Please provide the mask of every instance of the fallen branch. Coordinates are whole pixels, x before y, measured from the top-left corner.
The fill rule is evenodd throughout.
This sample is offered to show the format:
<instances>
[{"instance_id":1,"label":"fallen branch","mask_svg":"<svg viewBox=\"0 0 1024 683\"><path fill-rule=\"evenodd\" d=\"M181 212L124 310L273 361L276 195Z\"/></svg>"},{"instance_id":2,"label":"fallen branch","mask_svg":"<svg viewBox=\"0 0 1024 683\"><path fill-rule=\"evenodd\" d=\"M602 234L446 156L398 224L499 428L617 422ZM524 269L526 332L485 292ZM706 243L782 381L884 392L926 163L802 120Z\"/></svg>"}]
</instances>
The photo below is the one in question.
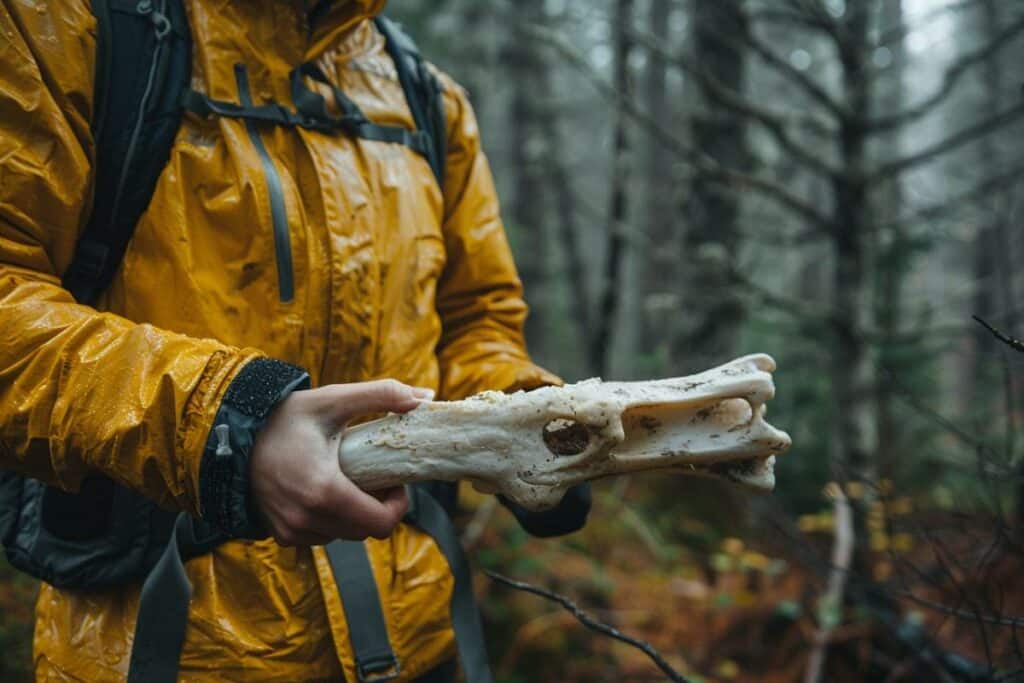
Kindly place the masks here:
<instances>
[{"instance_id":1,"label":"fallen branch","mask_svg":"<svg viewBox=\"0 0 1024 683\"><path fill-rule=\"evenodd\" d=\"M617 629L607 624L596 620L588 615L573 602L566 597L535 585L515 580L488 570L483 571L491 579L498 583L514 589L537 595L559 604L571 613L581 623L587 628L630 645L643 651L659 668L670 680L676 683L688 683L687 679L667 662L654 647L645 641L637 639L622 633Z\"/></svg>"},{"instance_id":2,"label":"fallen branch","mask_svg":"<svg viewBox=\"0 0 1024 683\"><path fill-rule=\"evenodd\" d=\"M832 632L840 622L844 603L844 594L854 547L854 525L851 507L841 487L837 484L831 484L827 491L834 501L835 539L832 551L830 571L826 590L820 601L819 626L814 636L813 647L804 678L804 683L819 683L824 670L827 648Z\"/></svg>"}]
</instances>

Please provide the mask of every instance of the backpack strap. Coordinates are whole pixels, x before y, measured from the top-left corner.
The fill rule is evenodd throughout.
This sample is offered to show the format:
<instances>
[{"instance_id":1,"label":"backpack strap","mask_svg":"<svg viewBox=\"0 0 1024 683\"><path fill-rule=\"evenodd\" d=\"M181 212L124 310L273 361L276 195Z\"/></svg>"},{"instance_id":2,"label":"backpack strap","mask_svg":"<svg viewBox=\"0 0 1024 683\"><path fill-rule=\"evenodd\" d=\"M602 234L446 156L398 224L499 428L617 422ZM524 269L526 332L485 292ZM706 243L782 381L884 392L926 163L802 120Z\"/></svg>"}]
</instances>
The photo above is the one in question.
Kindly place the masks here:
<instances>
[{"instance_id":1,"label":"backpack strap","mask_svg":"<svg viewBox=\"0 0 1024 683\"><path fill-rule=\"evenodd\" d=\"M406 519L433 538L448 564L454 579L454 583L450 606L450 613L460 663L467 683L493 683L481 621L474 594L470 567L457 532L449 516L441 505L429 494L429 487L417 483L407 488L410 499L410 505Z\"/></svg>"},{"instance_id":2,"label":"backpack strap","mask_svg":"<svg viewBox=\"0 0 1024 683\"><path fill-rule=\"evenodd\" d=\"M411 37L403 31L400 25L381 15L374 19L375 25L385 38L386 47L396 67L398 77L418 130L425 132L431 148L426 155L439 185L443 190L447 147L447 136L442 87L437 77L428 67Z\"/></svg>"},{"instance_id":3,"label":"backpack strap","mask_svg":"<svg viewBox=\"0 0 1024 683\"><path fill-rule=\"evenodd\" d=\"M179 513L174 522L168 543L159 559L146 578L141 590L127 678L127 683L174 683L178 680L179 660L187 623L192 587L184 568L185 561L210 552L228 538L208 527L203 521L194 519L185 513Z\"/></svg>"},{"instance_id":4,"label":"backpack strap","mask_svg":"<svg viewBox=\"0 0 1024 683\"><path fill-rule=\"evenodd\" d=\"M177 680L181 648L188 621L188 605L193 590L183 567L187 559L212 551L225 537L204 527L204 523L181 512L162 556L145 580L140 597L127 679L128 683L173 683ZM365 546L362 542L334 541L325 547L348 623L359 683L379 683L397 678L402 667L391 646L375 580ZM459 659L467 683L492 683L481 623L475 600L469 565L452 522L441 505L434 500L423 483L407 487L410 504L405 520L431 536L446 559L454 579L450 611Z\"/></svg>"},{"instance_id":5,"label":"backpack strap","mask_svg":"<svg viewBox=\"0 0 1024 683\"><path fill-rule=\"evenodd\" d=\"M324 546L340 596L348 627L358 683L381 683L398 677L401 672L401 664L392 648L375 579L364 542L345 540L335 540Z\"/></svg>"},{"instance_id":6,"label":"backpack strap","mask_svg":"<svg viewBox=\"0 0 1024 683\"><path fill-rule=\"evenodd\" d=\"M76 246L73 258L63 277L63 284L80 303L92 304L113 279L138 220L147 207L160 174L166 163L181 121L180 92L187 87L191 75L189 30L182 0L93 0L92 8L97 20L96 86L92 131L96 147L92 213Z\"/></svg>"},{"instance_id":7,"label":"backpack strap","mask_svg":"<svg viewBox=\"0 0 1024 683\"><path fill-rule=\"evenodd\" d=\"M322 70L313 62L304 63L292 70L290 80L294 110L275 102L260 104L221 101L189 88L183 90L180 103L184 109L201 116L218 116L291 127L300 127L326 133L341 131L356 138L403 145L422 155L428 162L439 186L443 189L447 146L447 133L441 83L423 60L414 42L396 23L380 16L373 20L385 39L387 50L395 65L398 78L415 123L414 129L378 124L369 120L354 101L326 77ZM307 77L328 87L342 115L336 116L329 113L325 98L304 83Z\"/></svg>"}]
</instances>

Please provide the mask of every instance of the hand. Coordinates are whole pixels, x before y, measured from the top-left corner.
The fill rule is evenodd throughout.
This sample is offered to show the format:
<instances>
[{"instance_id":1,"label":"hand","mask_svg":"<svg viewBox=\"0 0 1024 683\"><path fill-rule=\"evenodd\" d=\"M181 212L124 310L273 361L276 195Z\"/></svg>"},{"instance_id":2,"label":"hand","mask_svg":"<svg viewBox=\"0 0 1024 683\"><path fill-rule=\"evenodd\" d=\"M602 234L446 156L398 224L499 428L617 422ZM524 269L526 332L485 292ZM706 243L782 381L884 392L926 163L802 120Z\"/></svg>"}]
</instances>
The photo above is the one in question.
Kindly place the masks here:
<instances>
[{"instance_id":1,"label":"hand","mask_svg":"<svg viewBox=\"0 0 1024 683\"><path fill-rule=\"evenodd\" d=\"M387 538L406 512L408 501L403 487L369 493L362 491L341 472L337 456L339 441L345 425L355 417L377 412L407 412L434 395L431 390L410 387L392 379L360 383L330 385L315 389L295 392L274 409L255 441L251 461L250 487L256 504L276 541L285 546L321 545L335 539L361 540L369 536Z\"/></svg>"}]
</instances>

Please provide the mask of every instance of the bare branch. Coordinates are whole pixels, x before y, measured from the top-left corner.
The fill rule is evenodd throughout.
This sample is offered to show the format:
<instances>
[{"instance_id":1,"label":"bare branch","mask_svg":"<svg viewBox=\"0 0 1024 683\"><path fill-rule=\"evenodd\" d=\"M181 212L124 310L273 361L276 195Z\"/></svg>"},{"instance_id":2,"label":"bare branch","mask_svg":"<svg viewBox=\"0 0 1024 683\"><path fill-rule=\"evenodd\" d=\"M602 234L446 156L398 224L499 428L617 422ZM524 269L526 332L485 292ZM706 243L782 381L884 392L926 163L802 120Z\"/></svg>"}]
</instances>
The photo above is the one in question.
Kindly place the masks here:
<instances>
[{"instance_id":1,"label":"bare branch","mask_svg":"<svg viewBox=\"0 0 1024 683\"><path fill-rule=\"evenodd\" d=\"M805 300L786 296L768 289L747 275L747 271L735 262L730 262L729 267L730 279L738 285L747 289L765 305L785 313L804 322L811 322L815 324L830 326L839 318L836 312L826 307L816 306L812 303Z\"/></svg>"},{"instance_id":2,"label":"bare branch","mask_svg":"<svg viewBox=\"0 0 1024 683\"><path fill-rule=\"evenodd\" d=\"M979 323L995 336L999 340L1018 352L1024 352L1024 342L1012 337L1007 336L976 315L972 316L972 318Z\"/></svg>"},{"instance_id":3,"label":"bare branch","mask_svg":"<svg viewBox=\"0 0 1024 683\"><path fill-rule=\"evenodd\" d=\"M845 106L832 97L822 86L813 80L808 73L801 71L795 67L787 60L778 55L767 45L757 38L753 31L747 31L743 37L745 41L761 58L764 62L793 82L797 85L838 119L842 120L848 117L849 113Z\"/></svg>"},{"instance_id":4,"label":"bare branch","mask_svg":"<svg viewBox=\"0 0 1024 683\"><path fill-rule=\"evenodd\" d=\"M881 165L864 177L867 183L876 184L892 176L900 174L913 167L927 163L933 159L1015 122L1024 116L1024 99L1008 109L970 126L917 152L896 160Z\"/></svg>"},{"instance_id":5,"label":"bare branch","mask_svg":"<svg viewBox=\"0 0 1024 683\"><path fill-rule=\"evenodd\" d=\"M707 179L718 181L731 188L753 190L774 201L813 224L827 231L830 225L830 219L819 212L816 207L778 183L768 179L734 170L724 168L714 160L699 153L685 142L665 129L649 114L638 107L633 99L625 96L599 75L594 73L587 60L564 35L547 27L522 22L519 27L527 37L537 40L556 50L564 58L581 72L601 94L613 101L633 122L641 126L644 131L663 144L675 154L691 163L697 172Z\"/></svg>"},{"instance_id":6,"label":"bare branch","mask_svg":"<svg viewBox=\"0 0 1024 683\"><path fill-rule=\"evenodd\" d=\"M491 579L498 583L514 589L537 595L559 604L567 610L582 624L592 630L630 645L643 651L671 681L678 683L688 683L687 679L664 659L656 649L647 642L624 634L614 627L596 620L588 615L573 602L564 596L535 585L515 580L489 570L483 572Z\"/></svg>"},{"instance_id":7,"label":"bare branch","mask_svg":"<svg viewBox=\"0 0 1024 683\"><path fill-rule=\"evenodd\" d=\"M901 40L908 34L914 31L922 29L927 24L948 13L971 9L978 5L982 0L959 0L959 2L952 2L907 18L913 22L904 21L898 27L882 31L875 47L885 46Z\"/></svg>"},{"instance_id":8,"label":"bare branch","mask_svg":"<svg viewBox=\"0 0 1024 683\"><path fill-rule=\"evenodd\" d=\"M992 38L987 44L978 49L963 55L945 70L940 87L932 94L916 104L896 113L872 119L865 124L871 132L881 132L894 129L926 114L939 104L947 97L970 68L991 58L1010 41L1024 31L1024 15L1023 15Z\"/></svg>"},{"instance_id":9,"label":"bare branch","mask_svg":"<svg viewBox=\"0 0 1024 683\"><path fill-rule=\"evenodd\" d=\"M822 20L821 16L771 7L764 8L750 10L747 15L752 22L762 21L766 23L783 24L802 27L824 33L830 36L835 36L835 27L833 22Z\"/></svg>"},{"instance_id":10,"label":"bare branch","mask_svg":"<svg viewBox=\"0 0 1024 683\"><path fill-rule=\"evenodd\" d=\"M888 227L905 223L911 220L940 218L952 209L963 206L976 200L987 198L992 192L1012 183L1024 176L1024 162L984 179L966 191L942 201L923 207L913 209L908 215L899 217L879 227Z\"/></svg>"},{"instance_id":11,"label":"bare branch","mask_svg":"<svg viewBox=\"0 0 1024 683\"><path fill-rule=\"evenodd\" d=\"M981 621L988 624L1012 627L1024 627L1024 618L1018 617L1012 617L992 616L978 613L974 611L951 607L947 605L920 597L907 590L899 590L898 594L916 604L929 609L970 621Z\"/></svg>"},{"instance_id":12,"label":"bare branch","mask_svg":"<svg viewBox=\"0 0 1024 683\"><path fill-rule=\"evenodd\" d=\"M630 34L635 41L666 61L675 65L696 78L709 98L716 103L740 115L759 123L772 134L782 148L788 151L794 160L825 176L832 178L839 172L820 155L804 148L789 135L785 117L758 105L720 82L705 69L684 55L672 52L653 36L641 32L635 31Z\"/></svg>"},{"instance_id":13,"label":"bare branch","mask_svg":"<svg viewBox=\"0 0 1024 683\"><path fill-rule=\"evenodd\" d=\"M938 412L923 404L903 385L889 368L883 367L881 371L885 380L891 382L895 389L895 394L909 407L921 415L927 418L966 445L972 448L981 462L996 469L1001 476L1007 476L1007 472L1002 458L999 453L983 441L969 433Z\"/></svg>"}]
</instances>

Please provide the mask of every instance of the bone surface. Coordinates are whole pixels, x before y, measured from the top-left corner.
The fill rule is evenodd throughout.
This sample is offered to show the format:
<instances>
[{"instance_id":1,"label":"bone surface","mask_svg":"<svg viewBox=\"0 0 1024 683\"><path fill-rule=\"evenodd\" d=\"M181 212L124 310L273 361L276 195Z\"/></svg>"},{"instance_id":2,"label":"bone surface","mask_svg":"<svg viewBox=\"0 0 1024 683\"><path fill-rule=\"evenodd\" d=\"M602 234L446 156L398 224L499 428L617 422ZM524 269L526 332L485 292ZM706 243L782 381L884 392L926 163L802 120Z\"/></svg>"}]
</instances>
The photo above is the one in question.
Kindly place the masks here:
<instances>
[{"instance_id":1,"label":"bone surface","mask_svg":"<svg viewBox=\"0 0 1024 683\"><path fill-rule=\"evenodd\" d=\"M502 494L532 510L555 506L570 486L592 479L649 470L723 478L759 490L773 489L775 456L790 447L790 436L765 422L765 403L773 397L775 363L768 355L750 355L696 375L651 381L609 382L593 379L570 385L509 394L486 392L456 402L425 402L407 414L393 415L345 430L339 448L339 462L344 473L366 491L426 480L470 480L479 491Z\"/></svg>"}]
</instances>

